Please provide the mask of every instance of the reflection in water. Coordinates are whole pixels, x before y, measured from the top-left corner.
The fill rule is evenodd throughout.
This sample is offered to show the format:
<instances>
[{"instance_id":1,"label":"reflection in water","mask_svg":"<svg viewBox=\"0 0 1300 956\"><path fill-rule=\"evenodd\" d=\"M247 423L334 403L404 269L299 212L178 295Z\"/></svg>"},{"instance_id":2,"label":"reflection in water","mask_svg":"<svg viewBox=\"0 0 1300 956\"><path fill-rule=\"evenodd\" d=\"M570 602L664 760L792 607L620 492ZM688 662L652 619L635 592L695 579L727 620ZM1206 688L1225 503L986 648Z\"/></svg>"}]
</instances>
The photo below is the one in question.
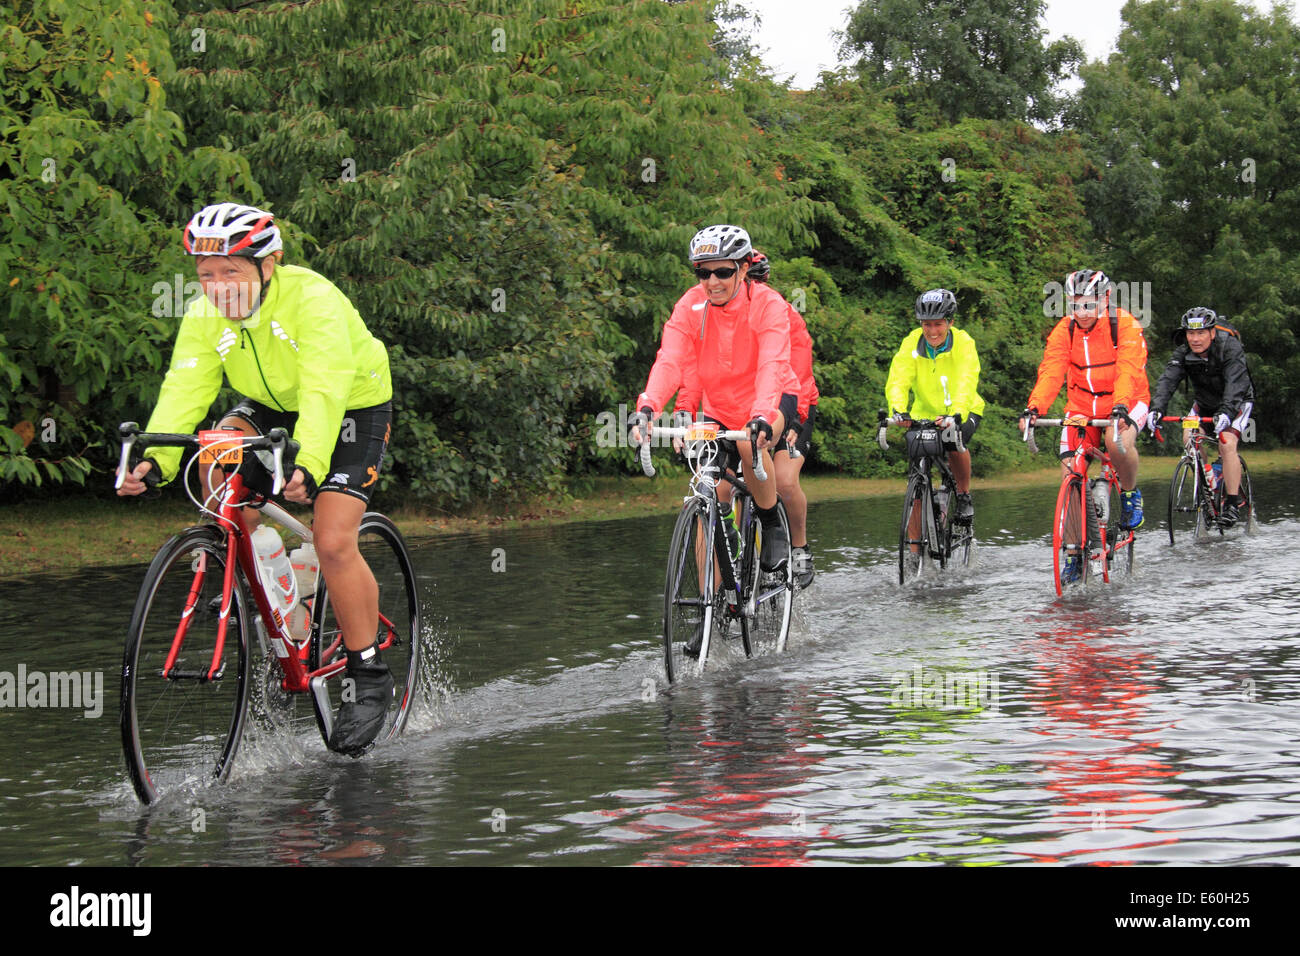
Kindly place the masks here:
<instances>
[{"instance_id":1,"label":"reflection in water","mask_svg":"<svg viewBox=\"0 0 1300 956\"><path fill-rule=\"evenodd\" d=\"M1030 650L1035 654L1034 676L1025 688L1025 699L1047 717L1034 731L1050 741L1043 752L1046 789L1056 794L1060 829L1101 831L1136 828L1154 815L1193 804L1157 792L1178 773L1160 757L1160 725L1151 723L1143 702L1159 690L1151 653L1141 650L1121 626L1106 622L1119 615L1102 615L1086 607L1076 610L1054 607L1030 616L1031 625L1040 628ZM1157 839L1139 839L1119 845L1068 849L1055 854L1029 854L1037 863L1084 859L1094 863L1112 862L1115 855L1138 847L1175 843L1176 834Z\"/></svg>"}]
</instances>

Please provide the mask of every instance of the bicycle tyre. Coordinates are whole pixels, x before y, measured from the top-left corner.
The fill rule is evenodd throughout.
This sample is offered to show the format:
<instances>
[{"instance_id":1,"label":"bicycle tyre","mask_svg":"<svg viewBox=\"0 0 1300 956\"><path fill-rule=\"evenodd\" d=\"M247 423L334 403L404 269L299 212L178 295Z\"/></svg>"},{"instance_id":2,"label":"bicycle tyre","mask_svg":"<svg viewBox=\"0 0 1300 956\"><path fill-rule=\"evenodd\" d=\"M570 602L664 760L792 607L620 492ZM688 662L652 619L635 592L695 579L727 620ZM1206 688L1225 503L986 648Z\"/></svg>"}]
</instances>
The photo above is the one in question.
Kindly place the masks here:
<instances>
[{"instance_id":1,"label":"bicycle tyre","mask_svg":"<svg viewBox=\"0 0 1300 956\"><path fill-rule=\"evenodd\" d=\"M358 546L378 585L378 608L381 616L376 635L381 645L380 655L394 677L394 692L383 726L375 740L376 744L389 741L403 733L418 695L421 648L421 606L415 569L403 537L394 523L383 514L368 511L363 515L358 531ZM311 652L308 666L313 670L345 658L342 633L328 598L328 588L322 576L315 598ZM332 713L336 714L342 702L342 678L335 677L326 681Z\"/></svg>"},{"instance_id":2,"label":"bicycle tyre","mask_svg":"<svg viewBox=\"0 0 1300 956\"><path fill-rule=\"evenodd\" d=\"M903 585L921 576L925 569L930 544L926 532L927 524L925 510L921 512L918 538L914 539L909 536L909 527L914 507L928 509L931 505L928 483L923 476L914 473L909 479L905 493L899 540L899 584ZM919 551L911 552L911 545L917 545Z\"/></svg>"},{"instance_id":3,"label":"bicycle tyre","mask_svg":"<svg viewBox=\"0 0 1300 956\"><path fill-rule=\"evenodd\" d=\"M1198 466L1194 458L1184 457L1178 463L1171 478L1167 515L1170 545L1175 546L1177 536L1191 534L1194 541L1198 538L1202 519L1202 506L1199 499L1201 482Z\"/></svg>"},{"instance_id":4,"label":"bicycle tyre","mask_svg":"<svg viewBox=\"0 0 1300 956\"><path fill-rule=\"evenodd\" d=\"M1086 513L1083 509L1086 504L1086 482L1078 476L1071 476L1062 482L1054 515L1053 532L1053 578L1057 596L1062 594L1061 570L1068 555L1073 551L1081 556L1082 563L1080 583L1085 583L1089 575L1089 569ZM1078 527L1079 544L1073 547L1067 544L1068 530Z\"/></svg>"},{"instance_id":5,"label":"bicycle tyre","mask_svg":"<svg viewBox=\"0 0 1300 956\"><path fill-rule=\"evenodd\" d=\"M1108 483L1108 510L1107 521L1102 530L1105 546L1103 550L1106 581L1109 581L1113 572L1118 571L1127 578L1131 578L1132 573L1136 540L1136 533L1124 527L1120 521L1121 512L1120 490L1117 484Z\"/></svg>"},{"instance_id":6,"label":"bicycle tyre","mask_svg":"<svg viewBox=\"0 0 1300 956\"><path fill-rule=\"evenodd\" d=\"M662 639L665 672L669 683L674 683L703 670L712 636L715 594L713 584L712 528L708 527L708 507L693 497L684 506L677 519L671 541L665 583L665 598ZM685 653L686 645L698 635L702 638L698 657L693 659Z\"/></svg>"},{"instance_id":7,"label":"bicycle tyre","mask_svg":"<svg viewBox=\"0 0 1300 956\"><path fill-rule=\"evenodd\" d=\"M763 571L758 560L753 561L754 571L746 597L747 604L752 606L753 619L747 629L749 642L754 647L769 646L777 653L787 650L795 590L792 549L788 548L784 565L773 571ZM788 543L790 539L788 516L783 502L778 499L777 513ZM755 521L756 555L761 554L761 524Z\"/></svg>"},{"instance_id":8,"label":"bicycle tyre","mask_svg":"<svg viewBox=\"0 0 1300 956\"><path fill-rule=\"evenodd\" d=\"M1242 474L1239 495L1244 496L1246 500L1244 516L1239 513L1239 523L1244 523L1244 532L1249 535L1254 535L1258 533L1258 527L1252 481L1245 461L1242 458L1241 463Z\"/></svg>"},{"instance_id":9,"label":"bicycle tyre","mask_svg":"<svg viewBox=\"0 0 1300 956\"><path fill-rule=\"evenodd\" d=\"M191 527L166 542L151 562L134 605L123 657L120 709L120 726L128 773L138 798L148 805L171 792L228 778L243 732L249 688L249 619L241 569L234 570L233 593L222 654L218 662L219 680L200 679L212 666L219 616L209 605L222 596L227 555L227 536L213 525ZM187 629L173 668L171 679L163 676L163 668L182 620Z\"/></svg>"}]
</instances>

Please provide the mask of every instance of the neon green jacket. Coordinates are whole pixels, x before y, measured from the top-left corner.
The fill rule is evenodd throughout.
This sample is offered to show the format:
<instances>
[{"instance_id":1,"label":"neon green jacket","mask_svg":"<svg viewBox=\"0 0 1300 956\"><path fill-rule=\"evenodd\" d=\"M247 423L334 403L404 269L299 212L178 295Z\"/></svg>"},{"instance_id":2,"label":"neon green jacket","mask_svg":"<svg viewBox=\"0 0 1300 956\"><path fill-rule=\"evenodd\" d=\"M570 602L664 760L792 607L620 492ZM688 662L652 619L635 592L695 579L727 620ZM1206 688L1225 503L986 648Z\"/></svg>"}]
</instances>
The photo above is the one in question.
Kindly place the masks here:
<instances>
[{"instance_id":1,"label":"neon green jacket","mask_svg":"<svg viewBox=\"0 0 1300 956\"><path fill-rule=\"evenodd\" d=\"M919 326L904 338L891 364L885 390L890 411L908 411L915 419L931 419L960 413L964 421L972 414L983 415L985 404L977 391L980 365L974 341L969 334L955 327L950 329L951 348L932 359L925 356L922 330ZM944 400L944 385L940 376L947 377L946 387L953 404L946 407ZM910 391L915 397L910 409L907 403Z\"/></svg>"},{"instance_id":2,"label":"neon green jacket","mask_svg":"<svg viewBox=\"0 0 1300 956\"><path fill-rule=\"evenodd\" d=\"M170 365L147 430L153 432L191 433L216 399L224 376L238 392L273 409L300 413L292 437L302 445L296 462L319 483L325 479L345 411L377 405L391 399L392 388L386 347L371 335L347 297L325 277L305 268L286 264L276 268L262 304L251 319L237 323L223 318L205 295L197 298L182 317ZM160 448L145 452L157 461L163 477L169 481L178 471L181 449Z\"/></svg>"}]
</instances>

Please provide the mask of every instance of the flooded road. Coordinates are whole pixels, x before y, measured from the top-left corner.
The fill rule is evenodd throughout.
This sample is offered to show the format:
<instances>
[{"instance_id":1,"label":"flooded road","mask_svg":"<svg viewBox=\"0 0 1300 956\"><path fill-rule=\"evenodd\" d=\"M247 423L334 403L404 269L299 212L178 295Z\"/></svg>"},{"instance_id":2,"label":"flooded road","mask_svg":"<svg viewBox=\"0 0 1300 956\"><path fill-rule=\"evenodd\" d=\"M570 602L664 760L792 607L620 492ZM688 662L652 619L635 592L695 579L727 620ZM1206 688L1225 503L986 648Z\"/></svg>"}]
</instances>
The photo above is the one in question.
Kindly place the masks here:
<instances>
[{"instance_id":1,"label":"flooded road","mask_svg":"<svg viewBox=\"0 0 1300 956\"><path fill-rule=\"evenodd\" d=\"M901 589L895 576L899 502L891 498L814 505L809 520L819 577L798 604L789 654L727 663L679 686L665 687L659 645L663 569L674 516L445 538L416 549L426 599L427 693L403 740L356 761L329 754L314 734L241 748L231 783L180 794L144 811L127 783L116 726L122 641L143 566L0 583L0 672L73 671L103 675L99 709L0 707L0 864L383 864L966 863L1300 863L1300 510L1290 474L1257 478L1261 533L1170 549L1163 527L1164 492L1152 482L1132 580L1057 599L1052 585L1049 525L1055 488L979 493L976 561L971 570Z\"/></svg>"}]
</instances>

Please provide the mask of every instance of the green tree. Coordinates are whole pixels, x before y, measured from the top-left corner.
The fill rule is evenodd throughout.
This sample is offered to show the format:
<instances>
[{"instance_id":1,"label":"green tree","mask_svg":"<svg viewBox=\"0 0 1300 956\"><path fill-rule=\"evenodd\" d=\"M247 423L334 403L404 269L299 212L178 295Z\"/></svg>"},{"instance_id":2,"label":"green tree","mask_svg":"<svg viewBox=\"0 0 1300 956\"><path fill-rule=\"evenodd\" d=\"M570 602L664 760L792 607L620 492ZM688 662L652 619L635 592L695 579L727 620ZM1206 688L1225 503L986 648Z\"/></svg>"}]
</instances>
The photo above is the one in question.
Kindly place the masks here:
<instances>
[{"instance_id":1,"label":"green tree","mask_svg":"<svg viewBox=\"0 0 1300 956\"><path fill-rule=\"evenodd\" d=\"M178 117L168 110L163 88L175 73L165 24L171 13L163 5L127 0L108 6L64 0L0 4L0 60L5 98L0 106L0 206L6 214L0 227L0 286L6 293L0 315L0 479L7 482L84 481L94 456L90 451L121 418L138 416L145 396L157 391L167 343L174 333L172 300L152 288L159 276L179 271L181 258L173 240L178 209L190 206L192 194L231 183L254 192L246 163L215 145L187 153Z\"/></svg>"},{"instance_id":2,"label":"green tree","mask_svg":"<svg viewBox=\"0 0 1300 956\"><path fill-rule=\"evenodd\" d=\"M1124 29L1108 62L1089 65L1082 72L1085 83L1070 121L1085 135L1102 173L1079 187L1097 235L1105 243L1111 272L1121 280L1150 282L1154 321L1152 373L1157 375L1179 315L1191 306L1208 306L1227 316L1243 333L1257 393L1256 414L1262 432L1289 442L1300 436L1300 305L1300 188L1295 177L1294 144L1300 140L1300 31L1281 6L1264 15L1231 0L1153 0L1124 6Z\"/></svg>"},{"instance_id":3,"label":"green tree","mask_svg":"<svg viewBox=\"0 0 1300 956\"><path fill-rule=\"evenodd\" d=\"M1045 6L1044 0L863 0L851 14L842 36L841 59L854 59L859 75L890 88L892 97L909 108L907 113L922 116L931 108L949 123L965 117L1052 122L1059 114L1063 102L1054 89L1084 59L1079 43L1069 36L1045 45L1041 19Z\"/></svg>"},{"instance_id":4,"label":"green tree","mask_svg":"<svg viewBox=\"0 0 1300 956\"><path fill-rule=\"evenodd\" d=\"M637 394L671 304L691 282L682 250L700 224L723 219L741 221L784 250L803 240L810 207L766 164L763 138L717 72L711 5L597 0L517 0L460 4L378 5L323 0L309 4L251 6L233 13L188 1L174 35L178 43L201 30L206 44L183 55L173 94L195 142L236 144L255 170L273 207L310 236L308 262L342 286L393 354L399 419L390 475L449 501L550 485L584 463L625 454L589 443L595 414Z\"/></svg>"}]
</instances>

